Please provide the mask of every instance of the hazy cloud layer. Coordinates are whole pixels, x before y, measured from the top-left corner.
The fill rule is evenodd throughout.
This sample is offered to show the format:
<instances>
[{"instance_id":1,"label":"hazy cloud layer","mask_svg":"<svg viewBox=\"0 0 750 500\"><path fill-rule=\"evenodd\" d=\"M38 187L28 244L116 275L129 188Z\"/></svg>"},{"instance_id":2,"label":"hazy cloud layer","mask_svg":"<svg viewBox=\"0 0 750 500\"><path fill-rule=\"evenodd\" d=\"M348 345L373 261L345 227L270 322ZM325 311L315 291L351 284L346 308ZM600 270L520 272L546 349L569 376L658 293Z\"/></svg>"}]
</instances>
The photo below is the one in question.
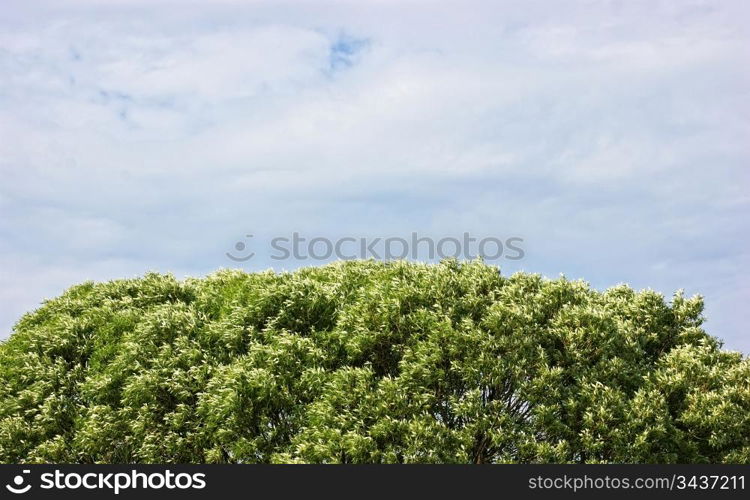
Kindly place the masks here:
<instances>
[{"instance_id":1,"label":"hazy cloud layer","mask_svg":"<svg viewBox=\"0 0 750 500\"><path fill-rule=\"evenodd\" d=\"M248 232L264 239L297 231L312 236L405 236L414 231L439 236L474 235L523 236L527 258L518 262L498 261L505 271L525 270L584 279L601 288L624 282L670 294L679 287L706 296L708 331L725 339L728 347L750 352L748 258L750 95L748 4L739 0L654 2L314 2L212 2L210 6L171 1L53 2L32 7L11 0L0 14L0 337L6 336L21 314L76 282L136 275L152 270L198 275L235 264L224 256ZM274 262L261 255L244 265L246 269L294 267L306 262Z\"/></svg>"}]
</instances>

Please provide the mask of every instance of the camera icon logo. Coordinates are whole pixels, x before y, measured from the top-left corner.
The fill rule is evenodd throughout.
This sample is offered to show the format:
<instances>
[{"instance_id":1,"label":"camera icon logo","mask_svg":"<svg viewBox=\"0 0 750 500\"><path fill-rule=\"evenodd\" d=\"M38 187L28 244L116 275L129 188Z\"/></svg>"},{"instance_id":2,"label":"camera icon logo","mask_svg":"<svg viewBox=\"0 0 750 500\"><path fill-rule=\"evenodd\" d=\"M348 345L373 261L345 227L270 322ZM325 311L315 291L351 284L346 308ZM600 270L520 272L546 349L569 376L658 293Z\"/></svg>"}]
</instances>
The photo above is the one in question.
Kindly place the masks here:
<instances>
[{"instance_id":1,"label":"camera icon logo","mask_svg":"<svg viewBox=\"0 0 750 500\"><path fill-rule=\"evenodd\" d=\"M23 475L16 475L13 479L13 485L9 484L6 485L6 489L12 493L17 494L23 494L27 492L32 488L30 484L23 486L25 479ZM29 474L31 470L22 470L23 474Z\"/></svg>"}]
</instances>

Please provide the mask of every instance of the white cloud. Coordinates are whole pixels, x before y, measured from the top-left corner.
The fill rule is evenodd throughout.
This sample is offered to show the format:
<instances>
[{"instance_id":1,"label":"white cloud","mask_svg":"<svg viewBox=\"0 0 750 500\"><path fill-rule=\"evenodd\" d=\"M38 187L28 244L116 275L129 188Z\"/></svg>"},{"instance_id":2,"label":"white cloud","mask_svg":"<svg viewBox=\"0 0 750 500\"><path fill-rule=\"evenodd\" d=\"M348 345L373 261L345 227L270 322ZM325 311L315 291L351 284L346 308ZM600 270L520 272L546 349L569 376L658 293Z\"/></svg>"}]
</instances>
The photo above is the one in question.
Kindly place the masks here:
<instances>
[{"instance_id":1,"label":"white cloud","mask_svg":"<svg viewBox=\"0 0 750 500\"><path fill-rule=\"evenodd\" d=\"M550 3L355 2L218 4L173 6L168 2L121 2L101 6L78 1L64 6L50 3L40 14L17 2L0 16L0 226L3 272L2 294L9 301L0 318L4 330L43 296L90 277L101 279L153 269L200 273L228 264L223 252L249 230L272 234L304 229L307 233L407 234L413 230L444 234L514 232L527 237L526 270L585 277L599 286L625 281L640 285L705 292L719 332L734 347L750 350L740 317L731 311L743 295L737 277L745 277L747 182L748 86L746 7L743 2L573 3L553 8Z\"/></svg>"}]
</instances>

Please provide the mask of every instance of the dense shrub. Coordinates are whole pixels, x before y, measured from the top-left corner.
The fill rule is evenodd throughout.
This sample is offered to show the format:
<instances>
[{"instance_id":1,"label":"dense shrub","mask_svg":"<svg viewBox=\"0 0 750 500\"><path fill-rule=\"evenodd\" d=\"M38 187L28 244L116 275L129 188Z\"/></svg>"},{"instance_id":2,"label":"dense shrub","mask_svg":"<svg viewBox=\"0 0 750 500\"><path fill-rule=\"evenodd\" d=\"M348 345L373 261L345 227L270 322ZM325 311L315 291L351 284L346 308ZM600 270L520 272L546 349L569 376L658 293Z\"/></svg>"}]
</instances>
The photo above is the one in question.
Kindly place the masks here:
<instances>
[{"instance_id":1,"label":"dense shrub","mask_svg":"<svg viewBox=\"0 0 750 500\"><path fill-rule=\"evenodd\" d=\"M722 352L720 343L700 329L702 301L677 295L668 303L657 293L620 286L599 293L582 282L519 273L506 278L482 262L429 264L369 262L340 263L283 274L221 271L202 279L176 280L168 275L149 274L142 278L76 286L21 319L10 339L0 345L0 462L698 462L750 462L750 362L738 353Z\"/></svg>"}]
</instances>

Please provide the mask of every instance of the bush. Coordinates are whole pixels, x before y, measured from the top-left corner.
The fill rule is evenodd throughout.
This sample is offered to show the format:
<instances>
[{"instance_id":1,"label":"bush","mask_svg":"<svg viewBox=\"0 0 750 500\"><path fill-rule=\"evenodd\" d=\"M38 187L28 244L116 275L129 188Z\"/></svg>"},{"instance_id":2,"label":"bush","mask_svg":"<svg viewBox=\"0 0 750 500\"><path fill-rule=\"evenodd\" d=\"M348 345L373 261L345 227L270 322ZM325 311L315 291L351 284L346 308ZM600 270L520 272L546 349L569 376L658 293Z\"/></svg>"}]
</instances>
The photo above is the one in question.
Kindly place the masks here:
<instances>
[{"instance_id":1,"label":"bush","mask_svg":"<svg viewBox=\"0 0 750 500\"><path fill-rule=\"evenodd\" d=\"M19 320L13 335L0 346L0 462L114 463L293 462L590 462L750 462L750 362L738 353L721 351L721 344L701 330L702 301L677 294L669 304L657 293L620 286L599 293L584 283L520 273L507 277L482 262L426 264L367 262L340 263L283 274L221 271L202 279L175 280L171 275L148 274L144 278L78 285Z\"/></svg>"}]
</instances>

